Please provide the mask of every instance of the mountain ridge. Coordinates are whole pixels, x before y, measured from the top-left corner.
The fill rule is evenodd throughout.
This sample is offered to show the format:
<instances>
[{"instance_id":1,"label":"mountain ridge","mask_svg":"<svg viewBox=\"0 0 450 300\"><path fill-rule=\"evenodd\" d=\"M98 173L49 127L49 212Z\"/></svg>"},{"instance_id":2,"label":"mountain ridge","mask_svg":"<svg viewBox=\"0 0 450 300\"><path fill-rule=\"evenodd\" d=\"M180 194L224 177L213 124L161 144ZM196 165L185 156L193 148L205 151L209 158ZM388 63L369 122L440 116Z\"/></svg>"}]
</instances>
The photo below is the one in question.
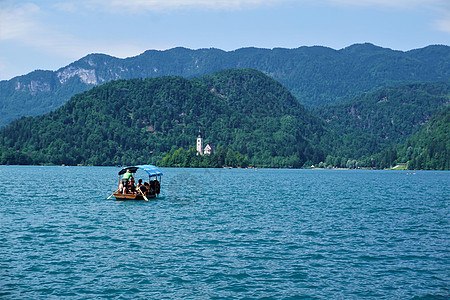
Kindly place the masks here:
<instances>
[{"instance_id":1,"label":"mountain ridge","mask_svg":"<svg viewBox=\"0 0 450 300\"><path fill-rule=\"evenodd\" d=\"M79 164L107 165L155 163L174 147L188 148L194 145L200 127L207 140L212 141L218 149L230 150L234 153L246 155L252 164L260 166L301 167L308 161L316 159L322 155L312 142L323 129L323 122L306 110L281 84L259 71L248 69L235 70L223 70L201 78L188 79L177 76L112 81L75 96L60 108L43 116L23 118L13 122L0 131L0 163L43 164L47 163L72 165ZM280 149L279 143L288 144Z\"/></svg>"},{"instance_id":2,"label":"mountain ridge","mask_svg":"<svg viewBox=\"0 0 450 300\"><path fill-rule=\"evenodd\" d=\"M394 160L392 155L379 156L379 153L395 152L388 149L396 149L407 142L418 132L427 127L430 119L441 110L448 109L450 102L450 81L430 83L419 83L389 87L370 93L365 93L343 103L315 109L315 113L324 120L336 136L331 144L333 150L328 150L335 157L345 157L360 160L364 166L371 166L370 160L375 157L378 162L382 159L383 163L377 163L377 168L387 168ZM441 167L446 164L441 161L444 154L434 161L433 165ZM442 130L438 133L445 139L450 140L449 132ZM337 166L329 157L327 165ZM398 159L406 156L402 154L398 154ZM405 163L406 161L399 160L398 162ZM417 144L424 144L416 141Z\"/></svg>"},{"instance_id":3,"label":"mountain ridge","mask_svg":"<svg viewBox=\"0 0 450 300\"><path fill-rule=\"evenodd\" d=\"M251 69L230 69L191 79L177 76L112 81L75 96L60 108L43 116L16 120L0 131L0 163L111 165L116 164L159 163L165 166L202 167L238 166L277 167L308 167L312 164L322 167L365 167L388 168L398 163L408 163L408 167L447 169L449 156L446 146L450 139L448 129L448 109L450 101L450 81L435 83L420 83L388 87L374 92L362 94L341 104L318 108L311 112L301 105L283 85L259 71ZM219 154L203 159L198 157L193 146L200 127L207 143L213 143Z\"/></svg>"},{"instance_id":4,"label":"mountain ridge","mask_svg":"<svg viewBox=\"0 0 450 300\"><path fill-rule=\"evenodd\" d=\"M310 108L338 103L364 92L374 91L385 86L409 83L440 81L450 79L450 46L439 45L406 51L393 50L366 43L352 45L339 50L321 46L304 46L292 49L282 48L269 49L250 47L227 51L214 48L193 50L181 47L164 50L148 50L137 56L122 59L100 53L87 55L72 63L55 71L34 71L25 75L15 77L7 81L0 81L0 113L5 116L0 122L0 127L22 116L35 116L52 110L68 101L71 96L112 80L154 77L173 75L189 78L200 77L224 69L252 68L260 70L286 86L300 103Z\"/></svg>"}]
</instances>

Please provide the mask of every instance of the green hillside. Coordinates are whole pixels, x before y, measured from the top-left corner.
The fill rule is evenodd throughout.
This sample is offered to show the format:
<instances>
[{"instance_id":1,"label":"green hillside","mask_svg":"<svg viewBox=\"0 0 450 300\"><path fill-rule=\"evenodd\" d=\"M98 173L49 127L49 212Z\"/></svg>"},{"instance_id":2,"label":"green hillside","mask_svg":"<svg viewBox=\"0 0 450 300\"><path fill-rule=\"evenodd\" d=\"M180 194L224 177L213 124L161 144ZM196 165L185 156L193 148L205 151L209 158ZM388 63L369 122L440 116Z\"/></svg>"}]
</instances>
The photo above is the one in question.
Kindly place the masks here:
<instances>
[{"instance_id":1,"label":"green hillside","mask_svg":"<svg viewBox=\"0 0 450 300\"><path fill-rule=\"evenodd\" d=\"M399 163L406 163L408 169L448 170L450 170L450 107L448 107L439 111L432 116L431 120L426 123L421 130L409 137L405 143L388 149L373 157L374 161L378 161L377 168L388 168Z\"/></svg>"},{"instance_id":2,"label":"green hillside","mask_svg":"<svg viewBox=\"0 0 450 300\"><path fill-rule=\"evenodd\" d=\"M294 95L297 100L308 108L336 104L363 93L372 92L385 87L417 82L433 82L450 80L450 46L434 45L420 49L403 52L380 47L370 44L356 44L340 50L317 46L291 49L276 48L272 49L244 48L233 51L224 51L217 49L202 49L196 50L177 48L161 51L149 50L135 57L121 59L101 54L91 54L56 71L37 71L5 81L0 81L0 128L22 116L36 116L53 110L65 103L74 95L113 80L139 78L150 78L173 75L191 78L204 76L220 70L250 68L259 70L281 83Z\"/></svg>"},{"instance_id":3,"label":"green hillside","mask_svg":"<svg viewBox=\"0 0 450 300\"><path fill-rule=\"evenodd\" d=\"M425 169L446 170L450 170L450 107L447 107L446 109L437 113L426 125L423 129L409 138L402 148L399 149L397 156L397 160L400 162L408 162L408 169Z\"/></svg>"},{"instance_id":4,"label":"green hillside","mask_svg":"<svg viewBox=\"0 0 450 300\"><path fill-rule=\"evenodd\" d=\"M333 161L332 165L342 166L342 158L360 159L380 152L390 147L404 142L414 133L422 129L426 123L434 113L449 104L450 98L450 82L443 82L439 83L425 83L405 85L382 89L378 91L361 95L345 103L337 105L316 109L315 112L326 121L328 125L336 134L330 140L330 153L333 158L328 158L328 162Z\"/></svg>"},{"instance_id":5,"label":"green hillside","mask_svg":"<svg viewBox=\"0 0 450 300\"><path fill-rule=\"evenodd\" d=\"M322 167L363 167L388 168L398 163L405 163L409 168L432 169L449 169L448 162L449 120L450 82L412 84L386 88L370 93L365 93L339 105L318 108L312 113L305 109L286 88L260 71L249 69L231 69L194 79L172 76L114 81L77 95L59 109L40 117L25 117L13 122L0 131L0 164L27 164L106 165L152 163L162 166L203 167L241 166L270 167L307 167L313 164ZM206 143L211 143L217 150L214 155L198 156L195 149L196 139L200 128Z\"/></svg>"},{"instance_id":6,"label":"green hillside","mask_svg":"<svg viewBox=\"0 0 450 300\"><path fill-rule=\"evenodd\" d=\"M1 164L62 164L71 165L80 164L104 165L150 163L160 162L169 153L181 148L187 151L194 145L200 127L207 142L212 143L218 150L216 159L225 164L226 153L239 158L246 164L257 166L290 167L301 167L306 163L323 160L323 155L317 145L323 130L323 122L309 113L282 85L257 70L242 69L222 71L202 78L188 80L181 77L163 77L147 79L120 80L108 83L77 95L59 109L44 116L23 118L12 123L0 131Z\"/></svg>"}]
</instances>

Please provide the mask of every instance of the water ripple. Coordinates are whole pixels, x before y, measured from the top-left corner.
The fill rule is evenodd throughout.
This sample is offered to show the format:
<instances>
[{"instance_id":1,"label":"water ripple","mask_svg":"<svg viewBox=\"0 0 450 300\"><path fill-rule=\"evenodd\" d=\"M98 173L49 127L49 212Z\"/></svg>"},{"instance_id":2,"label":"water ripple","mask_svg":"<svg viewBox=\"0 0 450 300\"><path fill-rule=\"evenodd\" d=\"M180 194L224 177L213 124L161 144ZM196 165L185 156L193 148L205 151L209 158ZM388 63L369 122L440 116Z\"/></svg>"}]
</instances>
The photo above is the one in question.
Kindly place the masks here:
<instances>
[{"instance_id":1,"label":"water ripple","mask_svg":"<svg viewBox=\"0 0 450 300\"><path fill-rule=\"evenodd\" d=\"M13 299L107 298L128 299L144 298L171 299L245 298L302 299L448 299L450 294L449 237L449 172L417 172L415 176L407 176L405 172L331 170L257 170L165 169L161 196L158 200L125 202L105 200L117 185L117 169L89 167L32 167L0 166L0 175L13 176L28 184L26 189L0 182L0 189L4 192L0 209L0 298ZM43 173L48 174L48 183L45 187L39 179Z\"/></svg>"}]
</instances>

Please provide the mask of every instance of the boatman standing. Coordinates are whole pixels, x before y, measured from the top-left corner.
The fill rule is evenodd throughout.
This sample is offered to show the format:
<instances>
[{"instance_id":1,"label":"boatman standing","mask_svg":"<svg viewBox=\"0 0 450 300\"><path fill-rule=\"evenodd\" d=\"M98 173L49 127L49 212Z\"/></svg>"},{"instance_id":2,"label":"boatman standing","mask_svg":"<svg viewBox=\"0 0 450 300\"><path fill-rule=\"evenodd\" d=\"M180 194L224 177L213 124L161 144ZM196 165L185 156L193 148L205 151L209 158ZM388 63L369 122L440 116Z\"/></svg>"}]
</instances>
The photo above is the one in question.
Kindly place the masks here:
<instances>
[{"instance_id":1,"label":"boatman standing","mask_svg":"<svg viewBox=\"0 0 450 300\"><path fill-rule=\"evenodd\" d=\"M129 169L127 169L126 174L125 172L122 178L123 192L125 194L127 193L128 183L131 177L133 176Z\"/></svg>"}]
</instances>

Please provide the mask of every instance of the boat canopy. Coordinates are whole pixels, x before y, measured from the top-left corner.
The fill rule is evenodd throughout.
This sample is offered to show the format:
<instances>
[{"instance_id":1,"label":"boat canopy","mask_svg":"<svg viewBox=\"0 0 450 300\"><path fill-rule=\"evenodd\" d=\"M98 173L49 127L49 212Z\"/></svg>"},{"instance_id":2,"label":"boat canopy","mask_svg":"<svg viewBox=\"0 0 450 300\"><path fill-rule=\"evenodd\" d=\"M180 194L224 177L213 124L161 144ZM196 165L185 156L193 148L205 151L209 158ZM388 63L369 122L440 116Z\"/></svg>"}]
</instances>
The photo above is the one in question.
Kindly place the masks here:
<instances>
[{"instance_id":1,"label":"boat canopy","mask_svg":"<svg viewBox=\"0 0 450 300\"><path fill-rule=\"evenodd\" d=\"M162 176L163 174L161 170L155 166L151 165L139 165L135 166L132 166L124 168L117 174L121 175L123 174L128 170L130 170L131 173L136 173L137 170L140 169L144 170L149 176L150 177Z\"/></svg>"}]
</instances>

